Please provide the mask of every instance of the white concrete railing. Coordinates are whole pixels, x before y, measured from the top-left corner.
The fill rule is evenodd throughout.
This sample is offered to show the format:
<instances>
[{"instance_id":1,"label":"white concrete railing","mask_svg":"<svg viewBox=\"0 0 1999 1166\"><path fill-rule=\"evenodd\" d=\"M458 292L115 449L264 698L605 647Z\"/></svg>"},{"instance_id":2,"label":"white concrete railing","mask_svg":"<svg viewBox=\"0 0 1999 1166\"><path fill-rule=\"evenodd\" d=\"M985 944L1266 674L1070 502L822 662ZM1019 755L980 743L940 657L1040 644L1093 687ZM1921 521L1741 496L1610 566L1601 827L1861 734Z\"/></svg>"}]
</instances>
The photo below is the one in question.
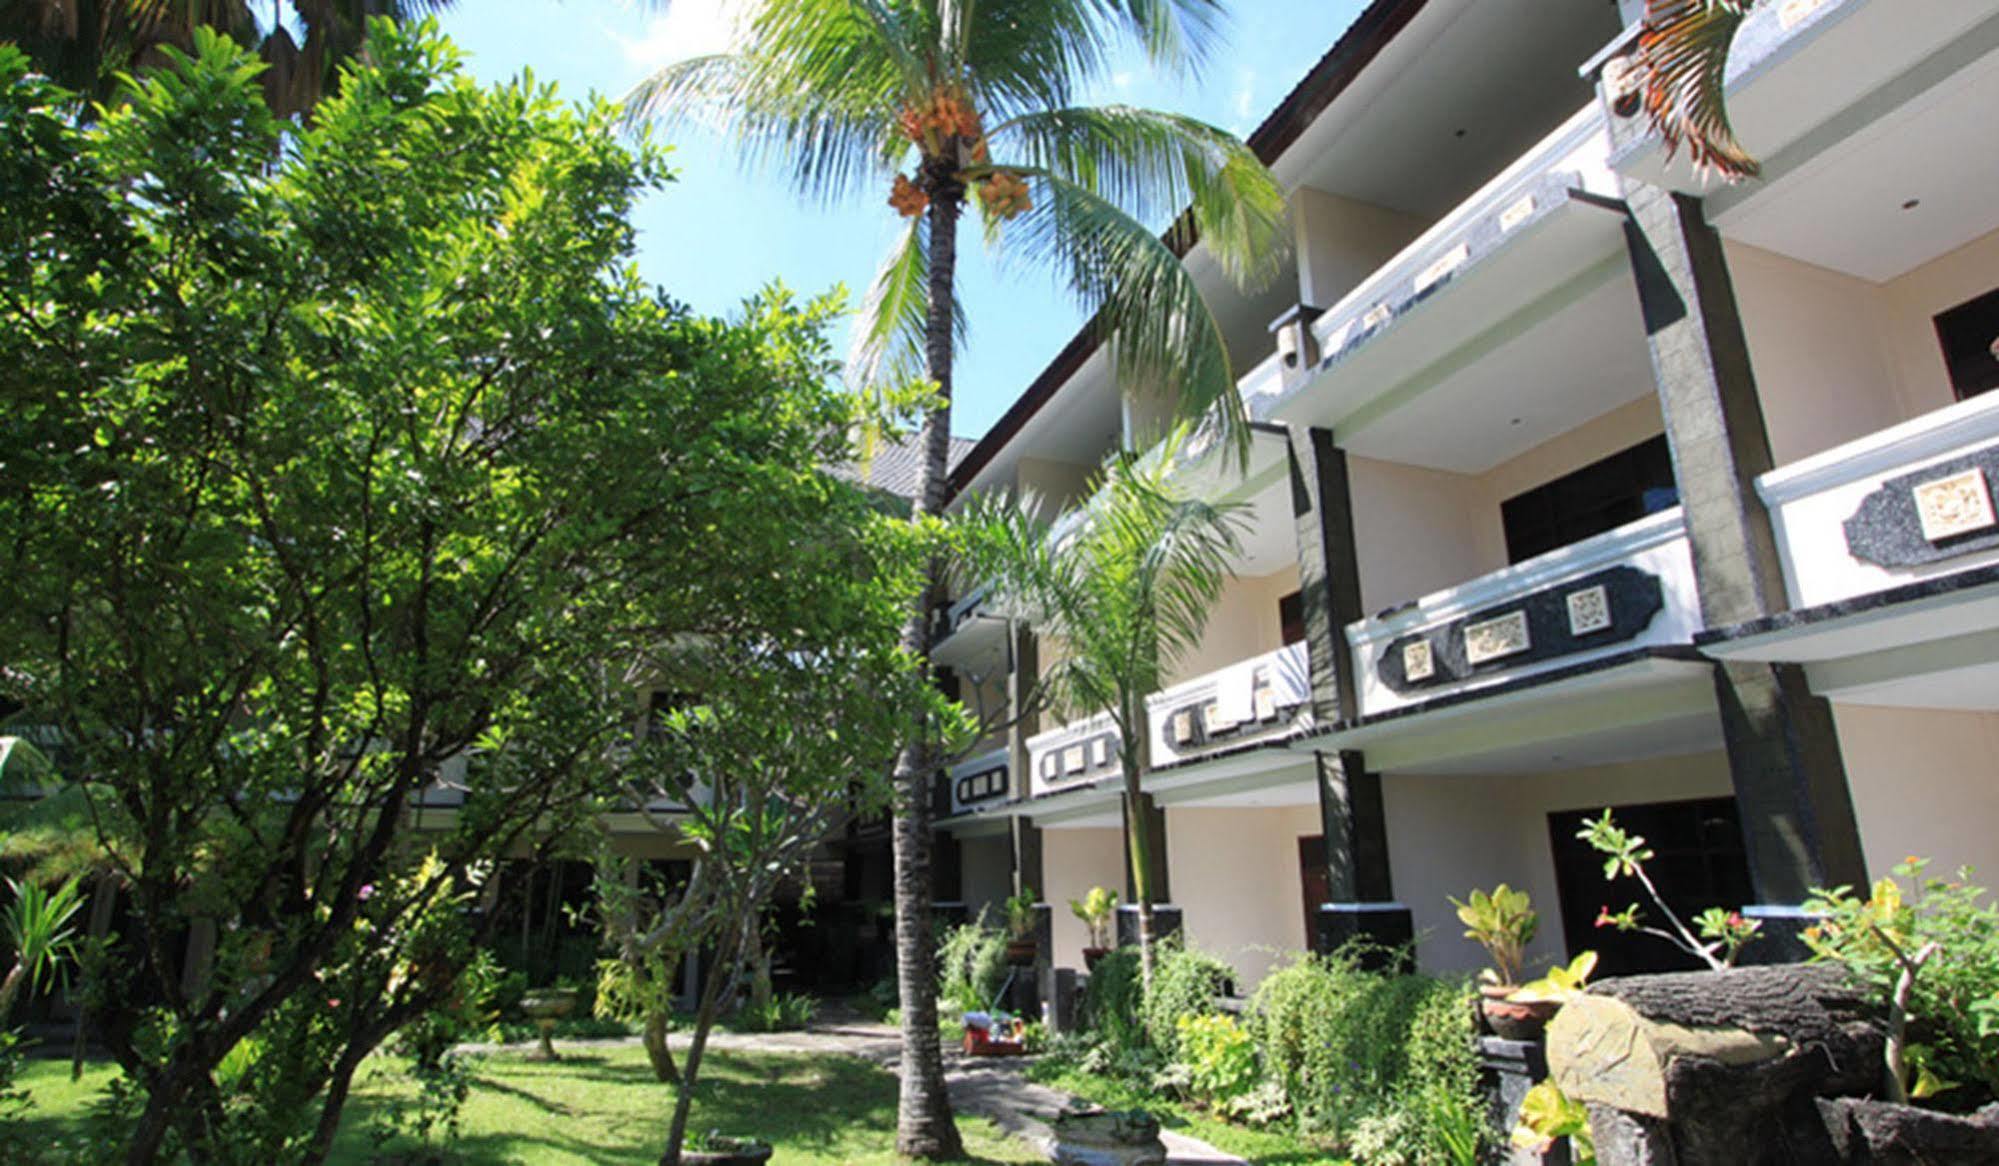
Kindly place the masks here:
<instances>
[{"instance_id":1,"label":"white concrete railing","mask_svg":"<svg viewBox=\"0 0 1999 1166\"><path fill-rule=\"evenodd\" d=\"M1158 766L1185 761L1231 747L1279 736L1310 721L1311 678L1308 652L1304 643L1295 643L1210 672L1151 695L1146 699L1153 765Z\"/></svg>"},{"instance_id":2,"label":"white concrete railing","mask_svg":"<svg viewBox=\"0 0 1999 1166\"><path fill-rule=\"evenodd\" d=\"M1675 507L1433 594L1382 615L1348 625L1346 635L1360 682L1361 712L1365 717L1442 696L1641 647L1689 643L1701 624L1690 551L1681 510ZM1633 609L1633 600L1619 600L1613 589L1650 588L1645 578L1657 579L1658 610L1643 620L1613 614ZM1635 569L1622 580L1596 580L1620 568ZM1392 674L1406 677L1400 690L1387 678Z\"/></svg>"},{"instance_id":3,"label":"white concrete railing","mask_svg":"<svg viewBox=\"0 0 1999 1166\"><path fill-rule=\"evenodd\" d=\"M1118 733L1107 713L1091 717L1039 733L1026 742L1031 771L1026 786L1031 796L1039 796L1118 774Z\"/></svg>"},{"instance_id":4,"label":"white concrete railing","mask_svg":"<svg viewBox=\"0 0 1999 1166\"><path fill-rule=\"evenodd\" d=\"M1999 449L1999 392L1962 401L1771 471L1757 479L1756 489L1770 511L1793 607L1812 607L1999 561L1999 522L1995 522L1991 485L1993 469L1976 465L1980 451ZM1885 538L1897 539L1906 555L1882 554L1877 546L1873 562L1856 552ZM1928 561L1881 562L1885 559L1914 558Z\"/></svg>"}]
</instances>

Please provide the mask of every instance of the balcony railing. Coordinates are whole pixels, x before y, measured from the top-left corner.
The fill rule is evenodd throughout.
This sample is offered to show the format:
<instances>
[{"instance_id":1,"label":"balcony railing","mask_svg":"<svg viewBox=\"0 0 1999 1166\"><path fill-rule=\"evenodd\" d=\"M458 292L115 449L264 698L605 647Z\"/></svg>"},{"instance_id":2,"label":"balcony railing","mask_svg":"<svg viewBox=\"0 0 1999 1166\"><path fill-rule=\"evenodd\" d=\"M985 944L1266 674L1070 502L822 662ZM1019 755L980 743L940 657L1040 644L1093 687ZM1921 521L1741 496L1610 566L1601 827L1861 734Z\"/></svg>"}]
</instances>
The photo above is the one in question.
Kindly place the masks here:
<instances>
[{"instance_id":1,"label":"balcony railing","mask_svg":"<svg viewBox=\"0 0 1999 1166\"><path fill-rule=\"evenodd\" d=\"M1262 365L1238 386L1259 420L1273 418L1311 385L1313 394L1334 393L1340 403L1334 414L1346 412L1394 386L1419 363L1427 364L1599 261L1621 235L1622 218L1613 205L1621 189L1607 165L1609 141L1601 110L1592 102L1431 227L1310 325L1319 356L1316 367L1279 392L1269 392ZM1497 275L1492 302L1441 315L1428 312L1430 302L1482 270ZM1519 244L1533 235L1552 240L1537 256ZM1431 315L1431 326L1412 328L1408 322L1418 315Z\"/></svg>"},{"instance_id":2,"label":"balcony railing","mask_svg":"<svg viewBox=\"0 0 1999 1166\"><path fill-rule=\"evenodd\" d=\"M1311 681L1309 659L1304 643L1296 643L1197 677L1146 698L1154 767L1186 762L1261 741L1282 737L1311 724Z\"/></svg>"},{"instance_id":3,"label":"balcony railing","mask_svg":"<svg viewBox=\"0 0 1999 1166\"><path fill-rule=\"evenodd\" d=\"M969 758L953 766L943 775L948 812L955 815L1003 803L1014 796L1010 776L1007 750L1000 748Z\"/></svg>"},{"instance_id":4,"label":"balcony railing","mask_svg":"<svg viewBox=\"0 0 1999 1166\"><path fill-rule=\"evenodd\" d=\"M1031 770L1028 786L1031 795L1041 796L1113 776L1119 772L1118 751L1120 739L1118 732L1108 715L1101 714L1037 734L1026 742Z\"/></svg>"},{"instance_id":5,"label":"balcony railing","mask_svg":"<svg viewBox=\"0 0 1999 1166\"><path fill-rule=\"evenodd\" d=\"M1505 680L1649 646L1689 644L1700 625L1697 594L1681 511L1676 507L1509 567L1347 627L1365 717Z\"/></svg>"},{"instance_id":6,"label":"balcony railing","mask_svg":"<svg viewBox=\"0 0 1999 1166\"><path fill-rule=\"evenodd\" d=\"M1771 514L1793 607L1813 607L1999 562L1999 511L1995 511L1991 482L1999 479L1999 394L1986 394L1925 415L1764 474L1756 486Z\"/></svg>"}]
</instances>

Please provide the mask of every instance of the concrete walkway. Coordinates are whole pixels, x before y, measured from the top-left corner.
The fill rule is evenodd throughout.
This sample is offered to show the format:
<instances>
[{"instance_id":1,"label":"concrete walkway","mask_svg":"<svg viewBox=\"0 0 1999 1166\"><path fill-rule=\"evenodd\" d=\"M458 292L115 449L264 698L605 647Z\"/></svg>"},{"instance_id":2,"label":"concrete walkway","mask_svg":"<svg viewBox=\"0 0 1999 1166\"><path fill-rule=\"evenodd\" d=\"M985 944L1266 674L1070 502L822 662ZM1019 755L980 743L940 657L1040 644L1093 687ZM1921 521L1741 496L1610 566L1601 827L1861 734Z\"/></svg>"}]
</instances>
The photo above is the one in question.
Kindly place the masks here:
<instances>
[{"instance_id":1,"label":"concrete walkway","mask_svg":"<svg viewBox=\"0 0 1999 1166\"><path fill-rule=\"evenodd\" d=\"M1053 1144L1047 1120L1076 1098L1027 1080L1021 1058L968 1058L954 1048L946 1048L947 1083L955 1112L988 1118L1009 1135L1023 1139L1051 1157ZM886 1024L856 1020L829 1020L800 1031L760 1034L713 1031L707 1046L712 1050L813 1054L841 1054L861 1058L895 1072L899 1066L898 1030ZM1228 1155L1197 1139L1166 1130L1161 1132L1172 1166L1248 1166L1243 1159ZM600 1041L556 1041L558 1048L637 1044L637 1037ZM677 1055L686 1049L687 1035L676 1031L668 1038ZM501 1046L466 1045L467 1051L493 1051Z\"/></svg>"}]
</instances>

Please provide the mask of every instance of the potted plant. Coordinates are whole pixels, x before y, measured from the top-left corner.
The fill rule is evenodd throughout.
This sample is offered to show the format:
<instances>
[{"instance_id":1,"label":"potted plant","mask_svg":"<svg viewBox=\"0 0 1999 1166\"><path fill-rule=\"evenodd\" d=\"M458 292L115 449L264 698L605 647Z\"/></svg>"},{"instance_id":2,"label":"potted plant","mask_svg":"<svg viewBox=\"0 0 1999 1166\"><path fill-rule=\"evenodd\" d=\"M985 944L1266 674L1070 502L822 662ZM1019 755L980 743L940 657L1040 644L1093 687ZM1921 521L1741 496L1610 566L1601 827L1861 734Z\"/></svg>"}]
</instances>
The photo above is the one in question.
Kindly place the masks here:
<instances>
[{"instance_id":1,"label":"potted plant","mask_svg":"<svg viewBox=\"0 0 1999 1166\"><path fill-rule=\"evenodd\" d=\"M1071 899L1069 904L1074 915L1086 925L1090 942L1082 949L1087 969L1093 970L1097 964L1111 949L1111 928L1118 902L1117 894L1097 885L1081 899Z\"/></svg>"},{"instance_id":2,"label":"potted plant","mask_svg":"<svg viewBox=\"0 0 1999 1166\"><path fill-rule=\"evenodd\" d=\"M679 1158L681 1166L761 1166L772 1158L773 1146L759 1139L723 1136L719 1131L690 1134Z\"/></svg>"},{"instance_id":3,"label":"potted plant","mask_svg":"<svg viewBox=\"0 0 1999 1166\"><path fill-rule=\"evenodd\" d=\"M1006 899L1004 905L1008 931L1006 955L1009 964L1016 967L1033 965L1039 951L1035 936L1037 895L1032 887L1023 887L1019 893Z\"/></svg>"},{"instance_id":4,"label":"potted plant","mask_svg":"<svg viewBox=\"0 0 1999 1166\"><path fill-rule=\"evenodd\" d=\"M1481 1012L1489 1029L1503 1038L1519 1040L1535 1040L1560 1005L1560 1001L1510 999L1520 986L1526 947L1538 932L1538 915L1532 908L1528 894L1502 883L1490 893L1474 889L1467 901L1451 900L1460 921L1466 925L1465 936L1483 946L1493 965L1480 973Z\"/></svg>"}]
</instances>

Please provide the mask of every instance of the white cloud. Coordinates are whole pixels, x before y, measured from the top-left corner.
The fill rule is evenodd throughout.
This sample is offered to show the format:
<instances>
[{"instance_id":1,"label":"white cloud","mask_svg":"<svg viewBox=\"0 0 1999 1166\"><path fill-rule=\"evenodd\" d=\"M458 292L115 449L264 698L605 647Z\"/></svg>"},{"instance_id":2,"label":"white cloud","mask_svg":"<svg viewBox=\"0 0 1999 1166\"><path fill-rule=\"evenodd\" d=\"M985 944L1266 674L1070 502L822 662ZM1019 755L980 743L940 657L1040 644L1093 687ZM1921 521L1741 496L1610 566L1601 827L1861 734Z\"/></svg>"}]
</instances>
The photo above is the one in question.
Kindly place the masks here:
<instances>
[{"instance_id":1,"label":"white cloud","mask_svg":"<svg viewBox=\"0 0 1999 1166\"><path fill-rule=\"evenodd\" d=\"M649 20L640 35L635 37L613 32L626 62L648 72L686 58L724 51L730 46L735 22L735 6L731 0L671 0L664 13Z\"/></svg>"},{"instance_id":2,"label":"white cloud","mask_svg":"<svg viewBox=\"0 0 1999 1166\"><path fill-rule=\"evenodd\" d=\"M1114 89L1124 91L1130 88L1134 80L1133 72L1122 70L1114 73L1111 77L1111 83Z\"/></svg>"}]
</instances>

